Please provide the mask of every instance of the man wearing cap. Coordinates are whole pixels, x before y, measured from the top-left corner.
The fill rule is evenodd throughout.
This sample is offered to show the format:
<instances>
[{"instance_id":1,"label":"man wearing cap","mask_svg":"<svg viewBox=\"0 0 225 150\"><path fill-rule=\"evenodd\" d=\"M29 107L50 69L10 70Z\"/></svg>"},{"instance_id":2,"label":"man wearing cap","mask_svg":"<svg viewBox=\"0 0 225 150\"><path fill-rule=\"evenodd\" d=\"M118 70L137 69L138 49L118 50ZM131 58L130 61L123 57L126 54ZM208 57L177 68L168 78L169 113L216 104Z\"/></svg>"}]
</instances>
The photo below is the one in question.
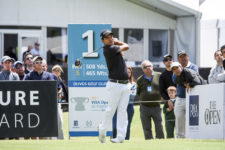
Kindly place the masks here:
<instances>
[{"instance_id":1,"label":"man wearing cap","mask_svg":"<svg viewBox=\"0 0 225 150\"><path fill-rule=\"evenodd\" d=\"M25 74L24 73L25 70L24 67L23 63L19 61L16 61L13 66L14 66L15 73L16 72L19 76L20 80L23 80Z\"/></svg>"},{"instance_id":2,"label":"man wearing cap","mask_svg":"<svg viewBox=\"0 0 225 150\"><path fill-rule=\"evenodd\" d=\"M34 57L37 56L41 56L40 49L39 50L40 44L36 42L33 49L30 51L31 53Z\"/></svg>"},{"instance_id":3,"label":"man wearing cap","mask_svg":"<svg viewBox=\"0 0 225 150\"><path fill-rule=\"evenodd\" d=\"M175 84L176 84L177 88L177 99L175 105L174 112L177 120L176 123L180 123L176 125L176 129L178 129L176 133L177 134L177 138L184 138L185 136L185 121L183 121L183 118L185 118L186 108L186 87L176 82L176 76L177 75L173 74L173 78L172 79ZM193 70L198 73L198 66L194 64L189 61L189 57L185 51L181 50L182 51L178 51L177 57L179 62L183 69L184 68L188 68ZM180 120L182 121L179 121Z\"/></svg>"},{"instance_id":4,"label":"man wearing cap","mask_svg":"<svg viewBox=\"0 0 225 150\"><path fill-rule=\"evenodd\" d=\"M11 71L12 62L12 58L8 56L3 56L1 60L2 67L2 71L0 73L0 80L2 80L15 81L13 80L18 81L19 79L19 78L18 74ZM4 139L5 138L0 138L0 139ZM8 139L7 136L6 138ZM11 139L13 138L8 138Z\"/></svg>"},{"instance_id":5,"label":"man wearing cap","mask_svg":"<svg viewBox=\"0 0 225 150\"><path fill-rule=\"evenodd\" d=\"M29 73L25 76L24 80L54 80L53 76L48 72L43 71L42 68L42 62L43 58L39 56L35 56L37 57L34 57L32 61L33 61L33 66L34 70Z\"/></svg>"},{"instance_id":6,"label":"man wearing cap","mask_svg":"<svg viewBox=\"0 0 225 150\"><path fill-rule=\"evenodd\" d=\"M8 56L3 56L1 60L2 66L3 68L1 72L0 73L0 80L11 80L9 81L14 80L19 80L19 78L18 74L11 71L11 67L12 63L11 65L12 59Z\"/></svg>"},{"instance_id":7,"label":"man wearing cap","mask_svg":"<svg viewBox=\"0 0 225 150\"><path fill-rule=\"evenodd\" d=\"M200 72L198 70L198 66L194 64L189 61L189 57L187 53L184 51L182 50L178 52L178 60L182 67L184 68L188 68L194 70L196 72Z\"/></svg>"},{"instance_id":8,"label":"man wearing cap","mask_svg":"<svg viewBox=\"0 0 225 150\"><path fill-rule=\"evenodd\" d=\"M173 81L176 85L177 83L177 91L179 91L179 93L177 93L177 99L175 103L174 114L175 112L176 122L176 132L177 138L185 138L185 124L186 106L186 92L185 94L186 90L188 93L189 88L191 88L197 85L205 84L205 82L201 76L200 77L199 73L194 70L190 68L184 67L179 63L177 62L173 62L171 66L171 68L174 74L173 77Z\"/></svg>"},{"instance_id":9,"label":"man wearing cap","mask_svg":"<svg viewBox=\"0 0 225 150\"><path fill-rule=\"evenodd\" d=\"M168 54L166 54L163 58L163 62L166 68L160 76L159 81L159 87L160 93L163 99L169 102L168 103L168 104L171 109L173 108L173 102L172 104L168 95L167 89L171 86L175 86L175 85L172 80L173 71L172 73L171 69L171 65L173 61L172 58L172 56Z\"/></svg>"},{"instance_id":10,"label":"man wearing cap","mask_svg":"<svg viewBox=\"0 0 225 150\"><path fill-rule=\"evenodd\" d=\"M127 107L129 99L130 94L129 85L129 78L125 62L122 56L122 52L127 51L129 48L128 44L122 42L114 38L113 39L113 34L112 32L108 30L104 30L101 34L101 38L104 45L103 51L107 65L109 74L109 80L106 85L106 88L109 95L108 106L108 107L105 112L104 117L100 124L99 125L99 139L101 143L105 143L106 141L106 132L111 123L113 116L117 108L117 137L113 139L111 139L111 142L116 143L122 143L125 139L127 128L128 121L127 114Z\"/></svg>"},{"instance_id":11,"label":"man wearing cap","mask_svg":"<svg viewBox=\"0 0 225 150\"><path fill-rule=\"evenodd\" d=\"M144 133L145 138L146 140L153 139L152 129L152 125L151 121L153 120L153 121L155 125L156 138L160 139L165 137L164 136L162 122L161 110L160 105L161 96L159 90L159 78L161 73L159 72L153 71L153 64L148 60L146 60L142 62L142 71L145 73L137 79L137 95L138 95L141 102L140 107L140 116Z\"/></svg>"},{"instance_id":12,"label":"man wearing cap","mask_svg":"<svg viewBox=\"0 0 225 150\"><path fill-rule=\"evenodd\" d=\"M176 62L173 62L171 66L171 68L173 72L177 77L176 78L176 83L177 83L185 87L186 87L187 93L191 87L192 88L196 85L200 85L205 84L205 82L203 78L196 72L191 69L187 68L183 68L180 63Z\"/></svg>"}]
</instances>

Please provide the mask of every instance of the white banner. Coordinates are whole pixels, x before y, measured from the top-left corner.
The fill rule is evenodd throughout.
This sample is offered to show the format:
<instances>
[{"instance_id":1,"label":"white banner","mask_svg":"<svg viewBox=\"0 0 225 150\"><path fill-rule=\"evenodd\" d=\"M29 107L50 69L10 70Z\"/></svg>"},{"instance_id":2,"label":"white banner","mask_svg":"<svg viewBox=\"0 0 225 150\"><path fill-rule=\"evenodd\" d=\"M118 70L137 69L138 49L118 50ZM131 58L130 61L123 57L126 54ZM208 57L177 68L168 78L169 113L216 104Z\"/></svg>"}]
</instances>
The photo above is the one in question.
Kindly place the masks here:
<instances>
[{"instance_id":1,"label":"white banner","mask_svg":"<svg viewBox=\"0 0 225 150\"><path fill-rule=\"evenodd\" d=\"M108 103L107 99L103 93L106 93L106 89L105 87L101 88L84 88L80 87L82 88L70 88L69 91L70 95L69 114L69 127L70 135L73 136L96 136L98 135L97 128L104 113L103 113L108 105Z\"/></svg>"},{"instance_id":2,"label":"white banner","mask_svg":"<svg viewBox=\"0 0 225 150\"><path fill-rule=\"evenodd\" d=\"M186 107L186 136L187 138L198 139L225 139L225 115L224 111L225 105L225 83L220 83L222 84L217 84L199 85L189 91L191 92L187 94Z\"/></svg>"}]
</instances>

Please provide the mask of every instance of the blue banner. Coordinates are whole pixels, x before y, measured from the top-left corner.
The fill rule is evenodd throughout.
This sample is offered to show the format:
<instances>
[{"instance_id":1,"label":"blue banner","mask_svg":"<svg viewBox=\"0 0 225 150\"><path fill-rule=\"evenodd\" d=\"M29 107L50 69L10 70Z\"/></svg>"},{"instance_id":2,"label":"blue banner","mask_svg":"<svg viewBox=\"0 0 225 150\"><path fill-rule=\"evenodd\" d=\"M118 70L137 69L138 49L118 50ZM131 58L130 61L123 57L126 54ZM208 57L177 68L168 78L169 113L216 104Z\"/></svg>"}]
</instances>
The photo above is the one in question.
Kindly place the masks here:
<instances>
[{"instance_id":1,"label":"blue banner","mask_svg":"<svg viewBox=\"0 0 225 150\"><path fill-rule=\"evenodd\" d=\"M192 126L198 126L199 124L199 96L197 95L192 95L194 96L190 96L189 107L189 125Z\"/></svg>"},{"instance_id":2,"label":"blue banner","mask_svg":"<svg viewBox=\"0 0 225 150\"><path fill-rule=\"evenodd\" d=\"M69 87L98 87L101 85L102 88L102 84L98 84L95 86L93 84L89 84L87 83L93 82L104 82L108 80L108 72L107 67L103 53L103 44L100 37L101 32L105 29L107 29L111 30L111 25L107 24L69 24L68 27L68 42L69 42L68 46L69 50L68 61L68 75ZM78 58L81 62L81 66L80 67L74 66L75 62ZM81 85L80 82L86 82L87 84Z\"/></svg>"},{"instance_id":3,"label":"blue banner","mask_svg":"<svg viewBox=\"0 0 225 150\"><path fill-rule=\"evenodd\" d=\"M98 136L98 126L104 116L104 112L108 106L107 91L105 87L108 80L108 71L107 67L103 53L103 44L100 35L102 31L106 29L111 30L111 25L107 24L69 24L68 27L68 49L69 47L68 56L68 75L69 97L69 136ZM107 133L108 136L112 135L112 129L110 128ZM75 65L75 60L80 60L81 65Z\"/></svg>"}]
</instances>

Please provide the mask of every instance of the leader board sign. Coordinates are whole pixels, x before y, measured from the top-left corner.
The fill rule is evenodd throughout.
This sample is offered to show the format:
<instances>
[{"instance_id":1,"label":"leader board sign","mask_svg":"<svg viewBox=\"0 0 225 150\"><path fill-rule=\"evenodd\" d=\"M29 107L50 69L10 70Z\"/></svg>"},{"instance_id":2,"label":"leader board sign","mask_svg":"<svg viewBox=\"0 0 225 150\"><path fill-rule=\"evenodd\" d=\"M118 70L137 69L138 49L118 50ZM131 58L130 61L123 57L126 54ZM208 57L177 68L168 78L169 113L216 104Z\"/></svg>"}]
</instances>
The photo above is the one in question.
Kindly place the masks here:
<instances>
[{"instance_id":1,"label":"leader board sign","mask_svg":"<svg viewBox=\"0 0 225 150\"><path fill-rule=\"evenodd\" d=\"M0 84L0 138L21 137L58 137L57 116L57 81L1 81Z\"/></svg>"},{"instance_id":2,"label":"leader board sign","mask_svg":"<svg viewBox=\"0 0 225 150\"><path fill-rule=\"evenodd\" d=\"M224 82L219 84L215 84L201 85L197 86L190 90L191 91L187 94L186 103L186 137L188 138L199 139L225 139L225 114L224 110L225 106L225 96L224 98L225 90L225 86Z\"/></svg>"},{"instance_id":3,"label":"leader board sign","mask_svg":"<svg viewBox=\"0 0 225 150\"><path fill-rule=\"evenodd\" d=\"M68 58L68 73L69 95L69 136L98 136L98 131L97 127L103 117L104 112L108 105L105 85L108 80L108 72L107 67L103 53L103 44L100 37L101 32L105 29L111 30L111 25L107 24L68 24L68 45L69 49ZM76 60L80 60L80 65L78 66L74 64ZM110 130L106 135L111 135L112 133Z\"/></svg>"}]
</instances>

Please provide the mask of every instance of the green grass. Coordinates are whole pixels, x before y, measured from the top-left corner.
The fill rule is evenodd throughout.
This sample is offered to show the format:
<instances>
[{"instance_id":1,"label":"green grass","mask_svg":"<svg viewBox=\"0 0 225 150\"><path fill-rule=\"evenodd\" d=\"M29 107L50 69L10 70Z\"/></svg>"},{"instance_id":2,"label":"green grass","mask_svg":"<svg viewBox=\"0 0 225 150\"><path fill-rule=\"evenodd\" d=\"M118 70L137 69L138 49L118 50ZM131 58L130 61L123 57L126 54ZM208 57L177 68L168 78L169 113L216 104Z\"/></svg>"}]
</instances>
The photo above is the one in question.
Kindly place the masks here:
<instances>
[{"instance_id":1,"label":"green grass","mask_svg":"<svg viewBox=\"0 0 225 150\"><path fill-rule=\"evenodd\" d=\"M152 140L144 140L144 137L141 124L139 111L139 107L137 105L135 108L135 113L131 127L131 140L121 144L114 144L109 141L109 138L107 138L107 143L103 144L99 142L97 137L74 137L69 140L68 137L68 113L64 113L64 132L66 139L64 140L0 140L0 150L225 150L225 140L202 140L180 139L169 139L171 140L166 139L160 140L156 139Z\"/></svg>"}]
</instances>

